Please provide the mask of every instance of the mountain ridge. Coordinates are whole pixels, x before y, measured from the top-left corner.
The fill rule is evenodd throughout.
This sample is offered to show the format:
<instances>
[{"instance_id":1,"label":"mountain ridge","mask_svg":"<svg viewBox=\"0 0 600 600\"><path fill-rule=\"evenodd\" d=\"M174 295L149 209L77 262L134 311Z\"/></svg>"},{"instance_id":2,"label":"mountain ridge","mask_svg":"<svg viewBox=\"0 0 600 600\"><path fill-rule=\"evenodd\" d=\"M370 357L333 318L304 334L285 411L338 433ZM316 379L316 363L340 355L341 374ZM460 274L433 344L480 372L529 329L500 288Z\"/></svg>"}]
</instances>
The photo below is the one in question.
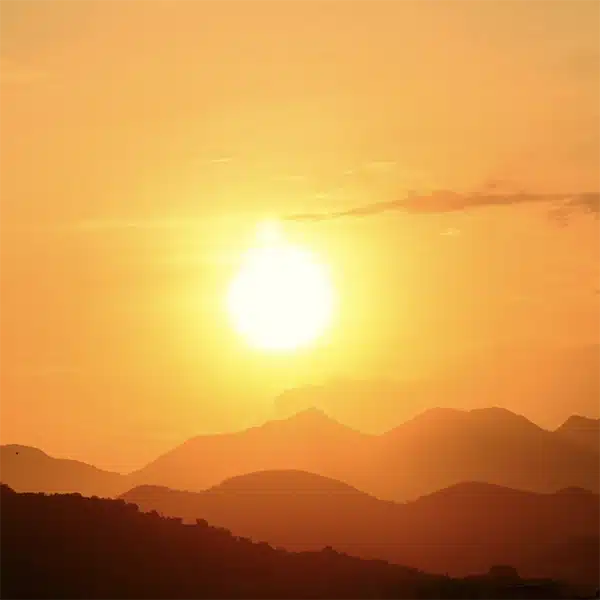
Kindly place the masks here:
<instances>
[{"instance_id":1,"label":"mountain ridge","mask_svg":"<svg viewBox=\"0 0 600 600\"><path fill-rule=\"evenodd\" d=\"M112 496L124 491L128 485L126 477L119 473L103 470L78 460L52 457L38 448L15 444L0 446L0 479L5 483L10 484L13 489L22 492L33 492L80 493L85 495Z\"/></svg>"}]
</instances>

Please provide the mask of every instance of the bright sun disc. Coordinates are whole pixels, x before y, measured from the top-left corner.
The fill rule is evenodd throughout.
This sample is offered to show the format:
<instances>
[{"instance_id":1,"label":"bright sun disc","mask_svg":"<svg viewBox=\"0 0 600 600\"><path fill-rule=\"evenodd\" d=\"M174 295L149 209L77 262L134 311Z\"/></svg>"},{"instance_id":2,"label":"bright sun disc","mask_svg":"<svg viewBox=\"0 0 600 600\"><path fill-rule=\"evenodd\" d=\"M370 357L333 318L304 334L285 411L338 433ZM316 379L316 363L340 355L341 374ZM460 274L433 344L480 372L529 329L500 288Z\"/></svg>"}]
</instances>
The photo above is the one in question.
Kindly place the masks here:
<instances>
[{"instance_id":1,"label":"bright sun disc","mask_svg":"<svg viewBox=\"0 0 600 600\"><path fill-rule=\"evenodd\" d=\"M322 333L330 321L333 302L333 293L325 268L307 251L281 242L269 235L263 246L249 251L245 256L242 265L229 290L228 307L236 329L255 347L270 350L287 350L306 345Z\"/></svg>"}]
</instances>

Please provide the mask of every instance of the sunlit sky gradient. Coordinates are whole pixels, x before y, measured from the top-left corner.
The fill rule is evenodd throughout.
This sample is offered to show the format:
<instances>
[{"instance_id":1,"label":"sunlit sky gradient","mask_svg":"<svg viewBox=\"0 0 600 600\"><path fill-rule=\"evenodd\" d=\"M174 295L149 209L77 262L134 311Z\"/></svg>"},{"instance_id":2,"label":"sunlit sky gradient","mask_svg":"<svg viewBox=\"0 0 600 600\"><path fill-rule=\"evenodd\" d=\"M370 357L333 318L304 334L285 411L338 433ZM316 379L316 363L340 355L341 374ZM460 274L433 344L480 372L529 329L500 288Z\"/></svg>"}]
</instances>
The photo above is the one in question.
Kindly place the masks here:
<instances>
[{"instance_id":1,"label":"sunlit sky gradient","mask_svg":"<svg viewBox=\"0 0 600 600\"><path fill-rule=\"evenodd\" d=\"M285 388L331 378L424 377L451 357L497 346L563 346L598 342L598 222L588 215L575 213L566 228L549 221L544 206L519 206L427 215L397 213L316 223L284 222L286 237L318 254L331 271L341 307L327 336L297 354L275 356L247 348L231 327L225 308L225 292L261 221L287 214L339 210L392 199L409 190L473 190L495 181L513 191L565 193L599 190L600 64L600 3L593 0L380 1L136 0L113 1L3 0L1 4L1 276L2 443L19 442L115 468L130 468L191 435L242 427L268 417L273 396Z\"/></svg>"}]
</instances>

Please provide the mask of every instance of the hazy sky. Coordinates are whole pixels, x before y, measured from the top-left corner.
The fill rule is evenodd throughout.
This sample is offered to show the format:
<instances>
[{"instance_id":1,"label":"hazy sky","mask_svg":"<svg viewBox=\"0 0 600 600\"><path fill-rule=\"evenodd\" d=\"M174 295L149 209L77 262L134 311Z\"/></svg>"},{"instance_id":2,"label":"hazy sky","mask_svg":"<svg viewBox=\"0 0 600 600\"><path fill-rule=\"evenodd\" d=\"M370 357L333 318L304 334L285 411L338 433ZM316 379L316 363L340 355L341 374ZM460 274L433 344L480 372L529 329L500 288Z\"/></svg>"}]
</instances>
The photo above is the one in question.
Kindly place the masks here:
<instances>
[{"instance_id":1,"label":"hazy sky","mask_svg":"<svg viewBox=\"0 0 600 600\"><path fill-rule=\"evenodd\" d=\"M594 0L327 1L189 0L1 0L1 268L2 441L26 443L109 466L136 464L189 435L241 426L266 416L272 396L284 387L342 377L401 377L425 374L451 356L500 345L575 345L598 341L598 222L578 211L563 228L547 218L548 205L524 205L425 215L396 212L322 222L285 222L286 236L317 251L332 272L341 305L330 333L315 346L295 355L272 356L247 349L232 330L224 309L224 292L261 219L299 213L336 212L436 189L468 194L494 183L511 193L555 194L599 191L600 63L600 3Z\"/></svg>"}]
</instances>

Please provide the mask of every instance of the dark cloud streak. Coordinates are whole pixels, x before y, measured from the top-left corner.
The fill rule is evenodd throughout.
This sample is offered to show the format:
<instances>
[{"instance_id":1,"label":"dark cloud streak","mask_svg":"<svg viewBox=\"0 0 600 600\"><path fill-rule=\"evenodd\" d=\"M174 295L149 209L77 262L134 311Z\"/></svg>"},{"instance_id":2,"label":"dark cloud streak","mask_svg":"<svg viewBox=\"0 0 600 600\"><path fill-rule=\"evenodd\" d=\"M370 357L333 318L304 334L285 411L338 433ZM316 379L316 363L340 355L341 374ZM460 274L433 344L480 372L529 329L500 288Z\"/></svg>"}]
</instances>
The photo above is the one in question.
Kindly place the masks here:
<instances>
[{"instance_id":1,"label":"dark cloud streak","mask_svg":"<svg viewBox=\"0 0 600 600\"><path fill-rule=\"evenodd\" d=\"M573 194L545 194L520 192L514 193L464 193L447 190L440 190L427 194L408 194L405 198L386 202L373 203L342 211L296 214L284 216L283 220L312 222L349 217L365 217L393 211L400 211L413 214L434 214L467 211L479 208L541 203L553 205L550 215L559 219L565 219L573 212L580 210L598 215L600 204L600 192L589 192Z\"/></svg>"}]
</instances>

